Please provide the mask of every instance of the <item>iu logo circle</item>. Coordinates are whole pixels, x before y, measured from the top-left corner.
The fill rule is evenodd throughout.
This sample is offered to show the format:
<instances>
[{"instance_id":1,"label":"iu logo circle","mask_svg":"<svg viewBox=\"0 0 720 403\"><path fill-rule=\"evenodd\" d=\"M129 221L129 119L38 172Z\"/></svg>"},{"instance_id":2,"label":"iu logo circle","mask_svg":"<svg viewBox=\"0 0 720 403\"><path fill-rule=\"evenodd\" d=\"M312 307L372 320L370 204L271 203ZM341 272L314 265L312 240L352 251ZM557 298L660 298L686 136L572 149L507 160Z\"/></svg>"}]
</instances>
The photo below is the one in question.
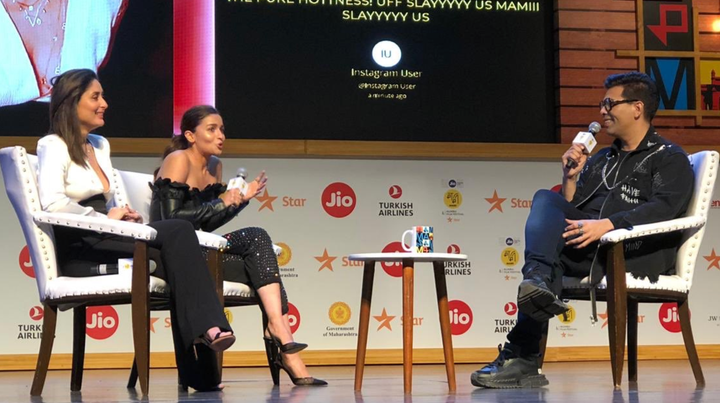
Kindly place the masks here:
<instances>
[{"instance_id":1,"label":"iu logo circle","mask_svg":"<svg viewBox=\"0 0 720 403\"><path fill-rule=\"evenodd\" d=\"M391 198L396 199L400 198L402 195L402 188L398 185L392 185L389 189L389 194Z\"/></svg>"},{"instance_id":2,"label":"iu logo circle","mask_svg":"<svg viewBox=\"0 0 720 403\"><path fill-rule=\"evenodd\" d=\"M44 315L44 309L40 306L35 306L30 309L29 314L30 318L35 321L39 321L43 319Z\"/></svg>"},{"instance_id":3,"label":"iu logo circle","mask_svg":"<svg viewBox=\"0 0 720 403\"><path fill-rule=\"evenodd\" d=\"M460 300L453 300L448 302L451 330L452 335L461 335L468 331L472 325L473 321L473 314L471 308L464 302Z\"/></svg>"},{"instance_id":4,"label":"iu logo circle","mask_svg":"<svg viewBox=\"0 0 720 403\"><path fill-rule=\"evenodd\" d=\"M347 184L340 182L336 182L327 186L324 190L321 196L321 203L324 210L331 216L337 218L344 218L352 213L356 205L356 195L352 188Z\"/></svg>"},{"instance_id":5,"label":"iu logo circle","mask_svg":"<svg viewBox=\"0 0 720 403\"><path fill-rule=\"evenodd\" d=\"M297 331L300 326L301 321L301 317L297 308L292 303L288 303L288 320L290 325L291 331L293 334Z\"/></svg>"},{"instance_id":6,"label":"iu logo circle","mask_svg":"<svg viewBox=\"0 0 720 403\"><path fill-rule=\"evenodd\" d=\"M86 332L89 337L98 340L103 340L109 338L117 331L119 324L119 320L117 312L112 306L95 306L93 307L88 307L86 313Z\"/></svg>"},{"instance_id":7,"label":"iu logo circle","mask_svg":"<svg viewBox=\"0 0 720 403\"><path fill-rule=\"evenodd\" d=\"M505 313L509 316L514 316L519 311L515 302L509 302L505 304L504 309Z\"/></svg>"},{"instance_id":8,"label":"iu logo circle","mask_svg":"<svg viewBox=\"0 0 720 403\"><path fill-rule=\"evenodd\" d=\"M677 333L681 331L681 326L678 312L678 308L676 303L663 303L659 309L658 315L660 323L668 332Z\"/></svg>"},{"instance_id":9,"label":"iu logo circle","mask_svg":"<svg viewBox=\"0 0 720 403\"><path fill-rule=\"evenodd\" d=\"M24 274L31 278L35 278L34 268L32 264L27 244L20 252L19 257L19 265Z\"/></svg>"},{"instance_id":10,"label":"iu logo circle","mask_svg":"<svg viewBox=\"0 0 720 403\"><path fill-rule=\"evenodd\" d=\"M401 60L402 54L400 47L395 43L389 40L385 40L377 43L372 50L372 57L375 62L382 67L390 68L394 66Z\"/></svg>"},{"instance_id":11,"label":"iu logo circle","mask_svg":"<svg viewBox=\"0 0 720 403\"><path fill-rule=\"evenodd\" d=\"M456 244L450 244L447 248L447 253L454 254L460 254L460 247Z\"/></svg>"},{"instance_id":12,"label":"iu logo circle","mask_svg":"<svg viewBox=\"0 0 720 403\"><path fill-rule=\"evenodd\" d=\"M381 262L381 266L385 272L389 275L393 277L402 277L402 262ZM392 242L384 247L381 253L401 253L406 252L403 248L401 242Z\"/></svg>"}]
</instances>

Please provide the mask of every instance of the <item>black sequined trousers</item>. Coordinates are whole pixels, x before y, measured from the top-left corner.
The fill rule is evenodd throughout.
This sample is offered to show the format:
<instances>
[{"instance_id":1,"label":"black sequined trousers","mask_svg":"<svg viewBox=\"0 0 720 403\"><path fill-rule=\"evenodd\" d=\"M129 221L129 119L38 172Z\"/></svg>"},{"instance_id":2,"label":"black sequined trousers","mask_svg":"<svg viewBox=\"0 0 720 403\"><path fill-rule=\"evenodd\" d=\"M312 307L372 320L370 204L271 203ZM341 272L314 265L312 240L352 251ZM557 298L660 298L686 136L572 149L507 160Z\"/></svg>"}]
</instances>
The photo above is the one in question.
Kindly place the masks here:
<instances>
[{"instance_id":1,"label":"black sequined trousers","mask_svg":"<svg viewBox=\"0 0 720 403\"><path fill-rule=\"evenodd\" d=\"M225 235L229 245L222 255L222 264L225 280L244 283L256 290L269 284L278 283L280 287L282 311L283 315L288 313L288 301L286 292L281 279L276 255L274 251L271 238L264 229L257 227L249 227L240 229Z\"/></svg>"}]
</instances>

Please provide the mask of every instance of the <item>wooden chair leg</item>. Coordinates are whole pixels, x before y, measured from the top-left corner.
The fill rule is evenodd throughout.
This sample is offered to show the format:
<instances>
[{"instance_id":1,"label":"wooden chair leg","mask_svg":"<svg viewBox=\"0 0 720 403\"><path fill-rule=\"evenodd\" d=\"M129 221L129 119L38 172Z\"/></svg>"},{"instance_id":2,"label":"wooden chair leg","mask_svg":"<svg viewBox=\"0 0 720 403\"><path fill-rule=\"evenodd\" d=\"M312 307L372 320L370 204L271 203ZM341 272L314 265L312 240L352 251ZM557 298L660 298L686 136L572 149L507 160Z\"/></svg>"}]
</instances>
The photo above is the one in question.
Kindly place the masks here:
<instances>
[{"instance_id":1,"label":"wooden chair leg","mask_svg":"<svg viewBox=\"0 0 720 403\"><path fill-rule=\"evenodd\" d=\"M221 265L221 260L219 251L215 249L208 249L208 267L214 282L220 305L224 307L224 278ZM220 379L222 379L223 359L223 352L217 352L217 369Z\"/></svg>"},{"instance_id":2,"label":"wooden chair leg","mask_svg":"<svg viewBox=\"0 0 720 403\"><path fill-rule=\"evenodd\" d=\"M414 261L410 259L404 259L402 263L403 267L403 280L402 284L403 292L403 363L404 393L408 394L412 392L412 373L413 351L413 325L414 303Z\"/></svg>"},{"instance_id":3,"label":"wooden chair leg","mask_svg":"<svg viewBox=\"0 0 720 403\"><path fill-rule=\"evenodd\" d=\"M84 363L84 359L86 336L86 324L87 320L86 315L86 306L82 305L74 308L73 329L73 352L72 359L71 382L71 391L80 391L82 386Z\"/></svg>"},{"instance_id":4,"label":"wooden chair leg","mask_svg":"<svg viewBox=\"0 0 720 403\"><path fill-rule=\"evenodd\" d=\"M692 331L690 316L689 303L687 298L684 301L678 302L678 312L681 325L681 329L685 346L688 356L696 381L698 387L705 387L705 381L696 348Z\"/></svg>"},{"instance_id":5,"label":"wooden chair leg","mask_svg":"<svg viewBox=\"0 0 720 403\"><path fill-rule=\"evenodd\" d=\"M627 339L628 361L628 382L637 382L637 366L638 344L638 301L633 299L627 299Z\"/></svg>"},{"instance_id":6,"label":"wooden chair leg","mask_svg":"<svg viewBox=\"0 0 720 403\"><path fill-rule=\"evenodd\" d=\"M135 358L134 357L128 381L127 388L132 389L136 387L138 376L137 362Z\"/></svg>"},{"instance_id":7,"label":"wooden chair leg","mask_svg":"<svg viewBox=\"0 0 720 403\"><path fill-rule=\"evenodd\" d=\"M131 301L133 336L135 356L142 395L147 395L149 386L149 341L150 333L149 322L150 318L149 303L149 279L147 245L145 242L136 240L133 261L132 286Z\"/></svg>"},{"instance_id":8,"label":"wooden chair leg","mask_svg":"<svg viewBox=\"0 0 720 403\"><path fill-rule=\"evenodd\" d=\"M546 352L548 336L549 329L547 321L543 327L543 330L539 344L539 367L542 368L543 366Z\"/></svg>"},{"instance_id":9,"label":"wooden chair leg","mask_svg":"<svg viewBox=\"0 0 720 403\"><path fill-rule=\"evenodd\" d=\"M625 334L627 310L627 296L625 270L625 264L623 252L623 243L619 242L609 247L607 263L607 291L608 325L610 355L611 361L614 386L618 389L621 384L624 361L625 341Z\"/></svg>"},{"instance_id":10,"label":"wooden chair leg","mask_svg":"<svg viewBox=\"0 0 720 403\"><path fill-rule=\"evenodd\" d=\"M444 354L449 391L453 392L456 391L456 380L454 358L451 329L449 318L449 312L447 290L445 274L444 262L437 261L433 262L436 291L438 306L439 319L440 323Z\"/></svg>"},{"instance_id":11,"label":"wooden chair leg","mask_svg":"<svg viewBox=\"0 0 720 403\"><path fill-rule=\"evenodd\" d=\"M280 368L275 364L276 359L279 352L278 348L272 341L265 338L264 330L267 329L269 319L263 308L262 312L263 330L263 339L265 347L265 350L268 362L268 365L274 385L279 385ZM259 305L262 307L262 304Z\"/></svg>"},{"instance_id":12,"label":"wooden chair leg","mask_svg":"<svg viewBox=\"0 0 720 403\"><path fill-rule=\"evenodd\" d=\"M359 323L358 340L356 352L355 380L354 385L354 391L361 391L362 385L367 343L369 320L372 296L375 266L375 261L366 261L364 267L361 297L361 305Z\"/></svg>"},{"instance_id":13,"label":"wooden chair leg","mask_svg":"<svg viewBox=\"0 0 720 403\"><path fill-rule=\"evenodd\" d=\"M57 307L48 305L46 302L43 306L44 311L42 337L35 372L31 389L31 396L40 396L42 393L51 356L55 334L57 318Z\"/></svg>"}]
</instances>

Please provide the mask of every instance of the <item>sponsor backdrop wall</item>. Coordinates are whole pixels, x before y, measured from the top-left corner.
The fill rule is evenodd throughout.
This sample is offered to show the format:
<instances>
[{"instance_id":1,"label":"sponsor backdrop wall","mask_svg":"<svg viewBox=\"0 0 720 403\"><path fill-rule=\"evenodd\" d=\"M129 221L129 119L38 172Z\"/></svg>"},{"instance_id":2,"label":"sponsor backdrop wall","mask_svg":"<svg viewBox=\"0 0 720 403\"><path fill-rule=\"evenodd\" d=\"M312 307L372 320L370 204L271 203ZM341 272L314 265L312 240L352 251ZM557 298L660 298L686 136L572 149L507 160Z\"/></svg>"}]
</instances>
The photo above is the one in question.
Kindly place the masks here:
<instances>
[{"instance_id":1,"label":"sponsor backdrop wall","mask_svg":"<svg viewBox=\"0 0 720 403\"><path fill-rule=\"evenodd\" d=\"M270 179L267 191L218 233L246 226L263 226L283 249L278 261L291 304L291 321L296 339L309 343L312 350L355 349L357 340L362 265L346 259L350 253L399 251L401 233L413 225L435 226L435 251L467 254L470 260L446 267L454 347L458 348L491 347L501 342L517 318L516 288L520 280L525 240L523 230L533 194L538 188L551 188L559 184L560 168L557 163L531 162L426 161L275 159L225 159L226 178L240 166L246 167L251 177L264 168ZM21 229L3 189L0 205L2 253L0 259L5 275L0 287L0 304L5 312L0 318L0 354L33 354L38 351L43 313ZM690 306L697 344L720 344L720 297L715 291L720 279L720 212L713 209L697 266ZM399 264L383 264L377 268L371 313L369 348L401 348L401 281ZM90 308L87 315L88 352L132 352L130 311L128 306ZM563 320L551 320L549 346L601 346L607 344L605 305L600 303L601 322L591 327L589 303L572 301L573 311ZM414 329L416 348L440 348L441 342L430 264L416 265ZM640 343L647 345L682 344L675 306L646 304L640 307ZM256 306L225 310L240 341L231 348L235 351L262 350L260 314ZM172 351L168 311L151 312L152 351ZM156 158L118 157L113 159L117 168L151 173L160 161ZM55 353L71 353L71 314L60 314Z\"/></svg>"}]
</instances>

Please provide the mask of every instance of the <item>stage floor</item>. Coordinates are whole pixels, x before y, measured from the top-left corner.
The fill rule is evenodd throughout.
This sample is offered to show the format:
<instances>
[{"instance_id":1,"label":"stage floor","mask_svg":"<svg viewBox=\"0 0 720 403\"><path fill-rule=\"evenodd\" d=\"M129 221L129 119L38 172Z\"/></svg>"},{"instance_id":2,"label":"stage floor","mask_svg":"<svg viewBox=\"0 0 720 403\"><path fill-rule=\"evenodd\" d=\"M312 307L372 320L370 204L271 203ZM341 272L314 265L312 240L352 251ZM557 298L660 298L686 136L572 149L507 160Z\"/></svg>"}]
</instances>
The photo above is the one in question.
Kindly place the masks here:
<instances>
[{"instance_id":1,"label":"stage floor","mask_svg":"<svg viewBox=\"0 0 720 403\"><path fill-rule=\"evenodd\" d=\"M353 388L354 367L311 367L313 374L328 381L330 386L317 388L294 387L283 372L280 387L273 387L266 368L227 368L224 373L226 387L223 392L190 393L180 392L176 386L176 371L164 369L151 370L150 397L144 400L134 391L125 388L128 370L85 370L83 392L71 393L69 389L70 371L53 371L49 373L42 398L30 398L29 393L33 372L0 372L0 402L26 402L49 403L72 402L133 402L138 401L161 402L292 402L335 403L354 402L358 403L427 402L614 402L685 402L720 401L720 360L704 360L702 364L707 385L704 389L696 389L689 363L685 361L640 361L638 373L639 382L632 385L624 381L622 390L613 391L609 362L567 363L547 363L545 371L551 385L540 389L496 390L474 388L469 381L470 374L480 365L457 365L458 391L454 394L448 394L443 365L415 365L414 370L413 395L408 397L403 394L402 366L367 366L362 393L354 393Z\"/></svg>"}]
</instances>

